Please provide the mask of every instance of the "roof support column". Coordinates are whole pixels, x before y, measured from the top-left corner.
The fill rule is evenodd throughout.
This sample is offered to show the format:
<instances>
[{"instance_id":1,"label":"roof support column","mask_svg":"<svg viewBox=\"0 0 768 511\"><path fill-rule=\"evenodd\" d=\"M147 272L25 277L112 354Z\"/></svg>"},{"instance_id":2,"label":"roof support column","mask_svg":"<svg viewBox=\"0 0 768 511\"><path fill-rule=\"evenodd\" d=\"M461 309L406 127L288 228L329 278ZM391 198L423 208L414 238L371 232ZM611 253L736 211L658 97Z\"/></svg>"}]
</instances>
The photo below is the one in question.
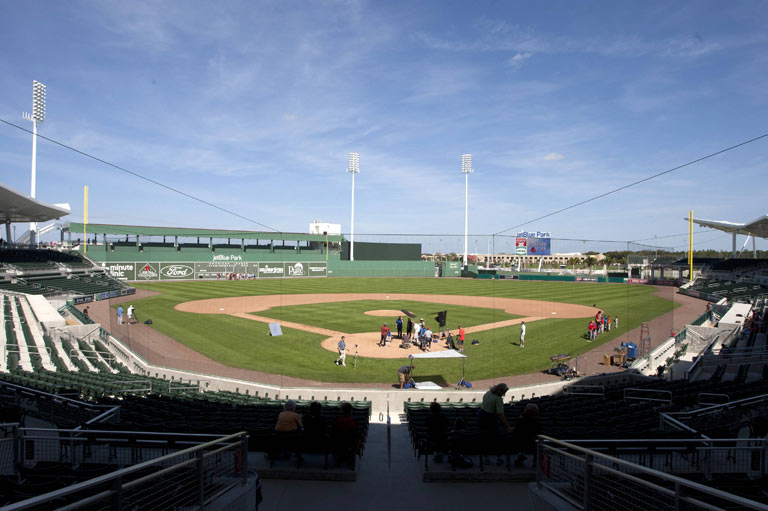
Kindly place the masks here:
<instances>
[{"instance_id":1,"label":"roof support column","mask_svg":"<svg viewBox=\"0 0 768 511\"><path fill-rule=\"evenodd\" d=\"M732 237L732 258L735 258L736 256L736 232L733 232Z\"/></svg>"},{"instance_id":2,"label":"roof support column","mask_svg":"<svg viewBox=\"0 0 768 511\"><path fill-rule=\"evenodd\" d=\"M8 245L11 245L14 240L11 239L11 225L10 220L6 220L6 240Z\"/></svg>"}]
</instances>

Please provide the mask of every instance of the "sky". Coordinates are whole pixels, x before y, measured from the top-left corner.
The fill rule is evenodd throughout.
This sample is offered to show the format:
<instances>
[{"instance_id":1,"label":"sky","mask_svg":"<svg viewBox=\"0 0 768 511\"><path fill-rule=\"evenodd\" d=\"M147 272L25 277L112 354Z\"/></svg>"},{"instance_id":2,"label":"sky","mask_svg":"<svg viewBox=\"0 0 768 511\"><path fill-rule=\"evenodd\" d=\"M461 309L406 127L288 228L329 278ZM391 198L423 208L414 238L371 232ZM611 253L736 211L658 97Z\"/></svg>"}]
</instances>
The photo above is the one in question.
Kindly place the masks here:
<instances>
[{"instance_id":1,"label":"sky","mask_svg":"<svg viewBox=\"0 0 768 511\"><path fill-rule=\"evenodd\" d=\"M30 190L31 134L8 124L32 129L21 113L31 109L33 79L47 85L47 113L38 133L80 152L40 139L37 157L37 199L72 206L71 222L83 220L83 186L89 186L89 223L307 232L312 220L341 224L344 234L350 231L352 179L347 170L348 152L360 153L360 172L355 179L355 235L358 240L422 242L427 250L459 251L464 229L465 176L461 172L461 154L472 153L474 173L469 176L468 230L476 248L521 230L550 232L554 238L615 241L617 249L628 240L679 249L687 245L687 216L747 222L765 214L768 137L541 220L553 212L767 133L768 85L768 3L759 1L632 2L392 1L56 1L0 2L0 129L0 183L27 194ZM730 235L695 227L695 248L730 249ZM137 177L142 176L234 213L230 214ZM575 241L562 247L575 251L589 244ZM766 240L758 240L757 249L768 249Z\"/></svg>"}]
</instances>

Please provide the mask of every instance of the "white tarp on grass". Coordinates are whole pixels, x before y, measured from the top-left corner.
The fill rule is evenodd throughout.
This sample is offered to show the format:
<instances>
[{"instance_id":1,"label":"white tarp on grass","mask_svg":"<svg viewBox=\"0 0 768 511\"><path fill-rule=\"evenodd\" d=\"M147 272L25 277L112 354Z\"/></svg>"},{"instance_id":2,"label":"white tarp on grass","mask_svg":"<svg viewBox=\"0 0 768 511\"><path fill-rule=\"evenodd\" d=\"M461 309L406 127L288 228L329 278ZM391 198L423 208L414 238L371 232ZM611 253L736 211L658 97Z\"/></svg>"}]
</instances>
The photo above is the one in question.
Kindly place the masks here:
<instances>
[{"instance_id":1,"label":"white tarp on grass","mask_svg":"<svg viewBox=\"0 0 768 511\"><path fill-rule=\"evenodd\" d=\"M442 351L430 352L418 353L410 355L409 354L409 358L416 359L431 359L454 358L467 358L464 354L454 350L444 350Z\"/></svg>"}]
</instances>

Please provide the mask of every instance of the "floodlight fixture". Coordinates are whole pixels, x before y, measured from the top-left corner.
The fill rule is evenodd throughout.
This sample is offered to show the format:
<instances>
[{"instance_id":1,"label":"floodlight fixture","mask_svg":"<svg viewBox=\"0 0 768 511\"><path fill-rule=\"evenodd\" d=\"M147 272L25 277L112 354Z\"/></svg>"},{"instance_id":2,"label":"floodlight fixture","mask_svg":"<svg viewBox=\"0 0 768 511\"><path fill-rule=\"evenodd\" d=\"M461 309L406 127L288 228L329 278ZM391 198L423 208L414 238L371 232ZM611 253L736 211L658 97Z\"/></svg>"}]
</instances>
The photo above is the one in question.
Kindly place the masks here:
<instances>
[{"instance_id":1,"label":"floodlight fixture","mask_svg":"<svg viewBox=\"0 0 768 511\"><path fill-rule=\"evenodd\" d=\"M359 153L349 153L348 158L348 165L347 172L352 174L352 184L351 207L350 239L350 261L354 261L354 209L355 187L355 175L360 172L359 163Z\"/></svg>"},{"instance_id":2,"label":"floodlight fixture","mask_svg":"<svg viewBox=\"0 0 768 511\"><path fill-rule=\"evenodd\" d=\"M43 123L45 119L46 99L46 86L40 82L33 80L33 97L32 114L24 112L23 117L32 122L33 126L32 160L31 167L31 190L30 197L34 199L36 196L36 159L37 123ZM29 231L30 229L30 245L36 245L36 228L37 224L34 222L30 222Z\"/></svg>"},{"instance_id":3,"label":"floodlight fixture","mask_svg":"<svg viewBox=\"0 0 768 511\"><path fill-rule=\"evenodd\" d=\"M472 154L462 154L462 160L461 171L465 176L465 233L463 263L465 268L468 264L468 178L469 174L473 173L472 162Z\"/></svg>"}]
</instances>

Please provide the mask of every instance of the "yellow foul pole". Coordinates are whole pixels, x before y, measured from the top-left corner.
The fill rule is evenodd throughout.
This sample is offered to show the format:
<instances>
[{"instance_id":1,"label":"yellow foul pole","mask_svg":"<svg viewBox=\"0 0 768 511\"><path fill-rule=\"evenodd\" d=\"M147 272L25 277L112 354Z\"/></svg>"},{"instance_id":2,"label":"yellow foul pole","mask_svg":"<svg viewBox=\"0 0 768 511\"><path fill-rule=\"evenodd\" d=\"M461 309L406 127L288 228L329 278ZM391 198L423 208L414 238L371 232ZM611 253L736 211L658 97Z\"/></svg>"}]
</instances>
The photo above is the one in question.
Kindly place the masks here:
<instances>
[{"instance_id":1,"label":"yellow foul pole","mask_svg":"<svg viewBox=\"0 0 768 511\"><path fill-rule=\"evenodd\" d=\"M88 187L86 184L84 187L84 203L83 226L83 241L84 245L83 246L83 251L85 255L87 252L87 246L86 229L87 223L88 201Z\"/></svg>"},{"instance_id":2,"label":"yellow foul pole","mask_svg":"<svg viewBox=\"0 0 768 511\"><path fill-rule=\"evenodd\" d=\"M692 210L689 210L689 280L693 280L693 222L692 217L693 219L693 214Z\"/></svg>"}]
</instances>

